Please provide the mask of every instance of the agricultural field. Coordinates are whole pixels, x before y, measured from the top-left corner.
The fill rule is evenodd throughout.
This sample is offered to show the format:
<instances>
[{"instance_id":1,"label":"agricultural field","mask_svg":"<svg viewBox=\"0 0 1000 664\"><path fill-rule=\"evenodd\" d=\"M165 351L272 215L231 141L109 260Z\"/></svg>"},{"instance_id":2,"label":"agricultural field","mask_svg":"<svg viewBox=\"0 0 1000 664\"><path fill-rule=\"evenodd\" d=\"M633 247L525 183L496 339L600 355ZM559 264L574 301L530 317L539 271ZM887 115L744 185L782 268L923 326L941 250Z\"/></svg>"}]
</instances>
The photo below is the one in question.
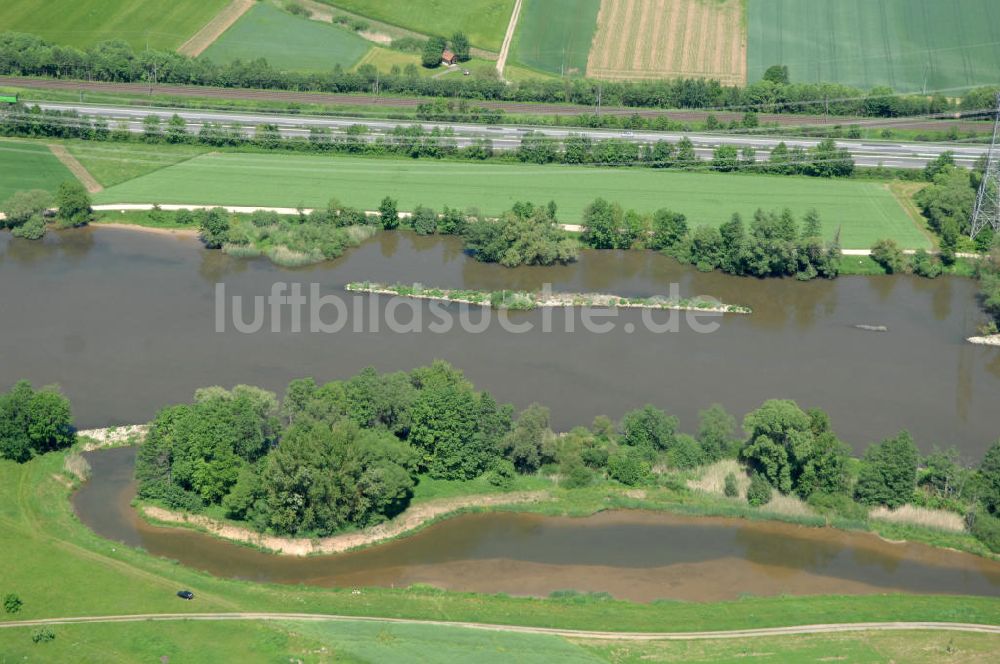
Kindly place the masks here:
<instances>
[{"instance_id":1,"label":"agricultural field","mask_svg":"<svg viewBox=\"0 0 1000 664\"><path fill-rule=\"evenodd\" d=\"M133 145L125 145L117 143L85 141L64 141L71 155L105 188L148 174L165 167L173 165L207 152L209 148L198 145L159 145L155 146Z\"/></svg>"},{"instance_id":2,"label":"agricultural field","mask_svg":"<svg viewBox=\"0 0 1000 664\"><path fill-rule=\"evenodd\" d=\"M420 204L433 206L476 207L487 213L499 213L520 199L542 203L555 199L562 223L578 223L585 207L598 195L645 213L665 206L688 215L690 225L722 223L736 210L748 217L758 208L791 208L798 216L815 207L823 219L827 237L840 229L843 248L867 249L878 238L891 237L906 248L930 247L930 243L884 184L796 177L673 172L648 169L616 169L447 162L283 154L208 153L107 189L95 198L101 203L170 203L322 207L332 196L349 205L372 210L386 194L398 197L400 209L409 210Z\"/></svg>"},{"instance_id":3,"label":"agricultural field","mask_svg":"<svg viewBox=\"0 0 1000 664\"><path fill-rule=\"evenodd\" d=\"M592 77L610 79L639 79L683 77L717 79L724 84L739 85L746 83L746 41L743 22L744 0L601 0L597 22L597 30L587 64L587 74Z\"/></svg>"},{"instance_id":4,"label":"agricultural field","mask_svg":"<svg viewBox=\"0 0 1000 664\"><path fill-rule=\"evenodd\" d=\"M85 2L78 0L3 0L0 4L0 30L5 30L32 33L60 44L84 48L105 40L124 39L136 50L144 49L148 43L151 49L174 50L199 30L228 4L229 0L106 0Z\"/></svg>"},{"instance_id":5,"label":"agricultural field","mask_svg":"<svg viewBox=\"0 0 1000 664\"><path fill-rule=\"evenodd\" d=\"M748 4L748 59L750 80L758 80L769 65L787 64L792 81L829 81L861 87L888 86L901 92L941 91L946 94L973 86L998 83L1000 67L1000 4L993 0L872 0L850 3L839 0L751 0Z\"/></svg>"},{"instance_id":6,"label":"agricultural field","mask_svg":"<svg viewBox=\"0 0 1000 664\"><path fill-rule=\"evenodd\" d=\"M3 175L0 179L0 201L5 200L18 190L42 189L54 192L63 181L76 179L71 173L52 153L46 145L0 140L0 171Z\"/></svg>"},{"instance_id":7,"label":"agricultural field","mask_svg":"<svg viewBox=\"0 0 1000 664\"><path fill-rule=\"evenodd\" d=\"M457 2L446 0L329 0L322 0L326 4L391 24L429 35L449 36L456 31L464 31L473 46L493 51L499 51L514 5L514 0L464 0Z\"/></svg>"},{"instance_id":8,"label":"agricultural field","mask_svg":"<svg viewBox=\"0 0 1000 664\"><path fill-rule=\"evenodd\" d=\"M346 29L291 14L268 3L258 3L245 14L218 39L199 56L217 62L229 62L236 59L248 60L263 57L273 66L280 69L313 72L330 71L338 64L349 69L369 51L371 43Z\"/></svg>"},{"instance_id":9,"label":"agricultural field","mask_svg":"<svg viewBox=\"0 0 1000 664\"><path fill-rule=\"evenodd\" d=\"M588 59L594 35L601 0L524 0L511 52L512 59L534 69L565 76L581 76L586 73Z\"/></svg>"}]
</instances>

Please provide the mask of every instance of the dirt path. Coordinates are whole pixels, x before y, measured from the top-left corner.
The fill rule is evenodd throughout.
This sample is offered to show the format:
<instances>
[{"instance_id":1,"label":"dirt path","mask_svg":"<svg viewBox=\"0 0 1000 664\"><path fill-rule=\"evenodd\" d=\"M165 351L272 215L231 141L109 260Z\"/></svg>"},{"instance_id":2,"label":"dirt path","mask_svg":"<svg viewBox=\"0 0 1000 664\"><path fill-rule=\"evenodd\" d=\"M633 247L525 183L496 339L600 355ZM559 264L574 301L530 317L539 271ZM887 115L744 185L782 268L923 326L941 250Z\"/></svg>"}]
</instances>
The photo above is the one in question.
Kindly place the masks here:
<instances>
[{"instance_id":1,"label":"dirt path","mask_svg":"<svg viewBox=\"0 0 1000 664\"><path fill-rule=\"evenodd\" d=\"M503 79L504 70L509 53L510 48L521 10L523 0L516 0L513 8L512 13L502 45L496 67L501 79Z\"/></svg>"},{"instance_id":2,"label":"dirt path","mask_svg":"<svg viewBox=\"0 0 1000 664\"><path fill-rule=\"evenodd\" d=\"M213 43L246 12L255 5L255 0L234 0L221 11L199 31L177 49L178 53L192 57L196 57L203 52Z\"/></svg>"},{"instance_id":3,"label":"dirt path","mask_svg":"<svg viewBox=\"0 0 1000 664\"><path fill-rule=\"evenodd\" d=\"M548 492L543 491L490 495L468 496L449 499L436 500L410 507L397 518L369 529L324 538L312 539L271 536L202 516L179 513L153 506L145 506L141 508L147 516L161 522L194 525L224 539L246 543L265 548L282 555L334 554L376 543L396 537L420 527L439 517L469 508L497 506L541 501L549 498Z\"/></svg>"},{"instance_id":4,"label":"dirt path","mask_svg":"<svg viewBox=\"0 0 1000 664\"><path fill-rule=\"evenodd\" d=\"M89 193L98 193L103 191L103 187L86 169L63 145L53 144L47 146L54 156L67 167L70 171L86 188Z\"/></svg>"},{"instance_id":5,"label":"dirt path","mask_svg":"<svg viewBox=\"0 0 1000 664\"><path fill-rule=\"evenodd\" d=\"M0 628L36 627L40 626L97 623L121 623L155 621L226 621L279 620L321 622L367 622L465 628L486 631L546 635L581 639L635 641L648 641L665 640L680 641L701 640L872 631L923 631L927 630L980 633L1000 635L1000 626L972 623L914 622L838 623L752 629L691 632L616 632L566 629L468 622L299 613L163 613L150 614L91 616L0 622Z\"/></svg>"}]
</instances>

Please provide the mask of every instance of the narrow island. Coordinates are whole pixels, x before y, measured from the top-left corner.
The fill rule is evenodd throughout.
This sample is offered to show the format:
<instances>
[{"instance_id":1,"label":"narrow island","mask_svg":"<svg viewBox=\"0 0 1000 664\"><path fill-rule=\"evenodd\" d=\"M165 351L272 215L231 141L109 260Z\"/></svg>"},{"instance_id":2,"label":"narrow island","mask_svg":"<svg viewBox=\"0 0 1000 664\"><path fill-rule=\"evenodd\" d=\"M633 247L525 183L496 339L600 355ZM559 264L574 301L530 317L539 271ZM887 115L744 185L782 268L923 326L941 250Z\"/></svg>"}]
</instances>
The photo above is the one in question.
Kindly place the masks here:
<instances>
[{"instance_id":1,"label":"narrow island","mask_svg":"<svg viewBox=\"0 0 1000 664\"><path fill-rule=\"evenodd\" d=\"M396 296L476 305L498 309L525 310L547 307L608 307L658 309L747 314L752 312L751 307L722 303L700 297L673 299L657 296L646 298L632 298L611 294L587 293L558 293L503 290L490 292L477 290L432 288L416 284L411 286L402 284L391 285L366 281L348 283L344 289L351 292L392 295Z\"/></svg>"}]
</instances>

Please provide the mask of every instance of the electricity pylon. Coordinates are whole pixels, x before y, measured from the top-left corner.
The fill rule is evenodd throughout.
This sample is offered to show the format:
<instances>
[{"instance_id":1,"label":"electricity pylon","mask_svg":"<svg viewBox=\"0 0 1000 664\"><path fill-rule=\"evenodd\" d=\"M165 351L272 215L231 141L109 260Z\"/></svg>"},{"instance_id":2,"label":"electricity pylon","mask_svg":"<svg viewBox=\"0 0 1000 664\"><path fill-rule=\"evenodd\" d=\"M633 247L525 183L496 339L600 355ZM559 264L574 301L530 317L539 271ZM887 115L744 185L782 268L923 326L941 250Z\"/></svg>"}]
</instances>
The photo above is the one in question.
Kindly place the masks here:
<instances>
[{"instance_id":1,"label":"electricity pylon","mask_svg":"<svg viewBox=\"0 0 1000 664\"><path fill-rule=\"evenodd\" d=\"M971 222L971 237L975 238L982 229L988 225L996 232L1000 233L1000 93L997 93L997 108L991 145L987 154L987 161L981 184L979 189Z\"/></svg>"}]
</instances>

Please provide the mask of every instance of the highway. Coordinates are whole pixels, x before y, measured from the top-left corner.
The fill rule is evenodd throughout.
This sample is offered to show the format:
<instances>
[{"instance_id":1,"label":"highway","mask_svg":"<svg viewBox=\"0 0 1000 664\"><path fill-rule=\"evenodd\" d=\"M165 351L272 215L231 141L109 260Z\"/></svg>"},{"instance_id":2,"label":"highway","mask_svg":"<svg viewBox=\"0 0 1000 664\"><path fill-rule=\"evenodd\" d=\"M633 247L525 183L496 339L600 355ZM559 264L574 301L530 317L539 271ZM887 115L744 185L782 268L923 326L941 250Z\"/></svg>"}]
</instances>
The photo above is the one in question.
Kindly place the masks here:
<instances>
[{"instance_id":1,"label":"highway","mask_svg":"<svg viewBox=\"0 0 1000 664\"><path fill-rule=\"evenodd\" d=\"M464 146L480 139L490 139L497 150L510 150L518 147L524 134L532 129L560 143L571 134L584 135L596 141L611 138L616 138L642 144L650 144L663 140L675 143L685 137L691 139L699 158L710 159L715 148L723 144L733 145L740 149L748 146L754 148L758 160L766 159L776 145L783 141L789 148L800 147L807 149L816 145L820 139L812 139L701 132L696 133L636 131L556 127L549 126L534 128L512 125L489 126L457 122L387 120L336 116L303 116L297 115L215 111L161 107L136 107L48 102L37 102L42 109L66 111L71 110L87 116L104 118L113 126L124 122L132 132L142 132L144 117L157 114L164 122L175 114L183 118L190 133L197 133L205 123L240 124L252 135L254 126L261 124L276 124L282 135L308 137L310 128L319 127L341 135L351 126L364 124L368 129L365 140L374 140L389 133L397 127L419 124L427 130L437 127L452 130L457 145ZM953 151L957 165L970 169L989 148L983 144L877 141L867 140L837 140L837 146L848 150L858 166L880 166L903 168L921 168L944 152Z\"/></svg>"}]
</instances>

